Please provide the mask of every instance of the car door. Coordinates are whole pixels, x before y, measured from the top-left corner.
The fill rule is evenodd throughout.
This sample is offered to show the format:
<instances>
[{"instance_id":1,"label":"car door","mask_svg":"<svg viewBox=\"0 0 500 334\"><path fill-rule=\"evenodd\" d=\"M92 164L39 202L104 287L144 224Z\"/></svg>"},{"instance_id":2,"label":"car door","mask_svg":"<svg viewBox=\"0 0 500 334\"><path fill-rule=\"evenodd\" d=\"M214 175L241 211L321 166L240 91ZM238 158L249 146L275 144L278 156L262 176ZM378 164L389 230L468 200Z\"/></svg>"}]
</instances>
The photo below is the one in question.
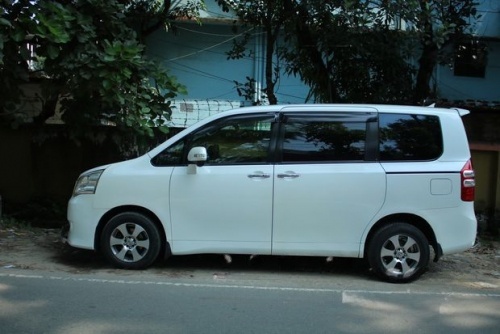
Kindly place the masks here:
<instances>
[{"instance_id":1,"label":"car door","mask_svg":"<svg viewBox=\"0 0 500 334\"><path fill-rule=\"evenodd\" d=\"M170 240L172 251L177 254L202 253L229 253L270 254L271 250L273 167L269 159L271 137L275 116L267 114L255 114L243 116L232 116L207 125L187 138L184 145L184 156L190 148L202 146L207 150L208 158L204 166L188 165L175 167L171 176L170 189L170 202L172 233Z\"/></svg>"},{"instance_id":2,"label":"car door","mask_svg":"<svg viewBox=\"0 0 500 334\"><path fill-rule=\"evenodd\" d=\"M369 109L365 112L325 113L321 114L309 113L285 113L280 126L280 138L278 142L278 152L280 161L275 165L275 178L272 253L282 255L313 255L358 256L361 238L364 230L384 202L386 181L384 171L376 159L374 148L377 142L377 113L373 110Z\"/></svg>"}]
</instances>

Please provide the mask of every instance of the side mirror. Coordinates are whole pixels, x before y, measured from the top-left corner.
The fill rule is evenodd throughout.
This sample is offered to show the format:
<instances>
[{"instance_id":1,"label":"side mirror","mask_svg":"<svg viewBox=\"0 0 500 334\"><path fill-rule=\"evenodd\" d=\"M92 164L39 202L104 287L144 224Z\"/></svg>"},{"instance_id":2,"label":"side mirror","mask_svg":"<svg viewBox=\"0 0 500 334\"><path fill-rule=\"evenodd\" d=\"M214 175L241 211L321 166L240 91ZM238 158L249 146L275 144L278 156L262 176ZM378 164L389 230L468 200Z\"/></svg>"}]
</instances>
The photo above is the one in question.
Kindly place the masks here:
<instances>
[{"instance_id":1,"label":"side mirror","mask_svg":"<svg viewBox=\"0 0 500 334\"><path fill-rule=\"evenodd\" d=\"M207 160L208 155L205 147L192 147L188 153L188 157L187 158L190 163L194 163L198 166L201 167Z\"/></svg>"}]
</instances>

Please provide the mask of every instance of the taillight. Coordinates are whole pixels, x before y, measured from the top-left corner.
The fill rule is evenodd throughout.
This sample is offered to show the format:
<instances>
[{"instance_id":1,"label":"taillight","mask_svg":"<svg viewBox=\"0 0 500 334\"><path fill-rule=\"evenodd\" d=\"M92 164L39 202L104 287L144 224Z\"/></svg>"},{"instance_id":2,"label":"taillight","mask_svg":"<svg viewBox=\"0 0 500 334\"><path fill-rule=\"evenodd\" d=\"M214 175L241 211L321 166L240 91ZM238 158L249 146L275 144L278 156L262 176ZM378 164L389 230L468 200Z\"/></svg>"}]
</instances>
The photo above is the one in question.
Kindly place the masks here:
<instances>
[{"instance_id":1,"label":"taillight","mask_svg":"<svg viewBox=\"0 0 500 334\"><path fill-rule=\"evenodd\" d=\"M475 175L472 164L470 159L464 166L461 171L461 197L462 201L474 201L475 195Z\"/></svg>"}]
</instances>

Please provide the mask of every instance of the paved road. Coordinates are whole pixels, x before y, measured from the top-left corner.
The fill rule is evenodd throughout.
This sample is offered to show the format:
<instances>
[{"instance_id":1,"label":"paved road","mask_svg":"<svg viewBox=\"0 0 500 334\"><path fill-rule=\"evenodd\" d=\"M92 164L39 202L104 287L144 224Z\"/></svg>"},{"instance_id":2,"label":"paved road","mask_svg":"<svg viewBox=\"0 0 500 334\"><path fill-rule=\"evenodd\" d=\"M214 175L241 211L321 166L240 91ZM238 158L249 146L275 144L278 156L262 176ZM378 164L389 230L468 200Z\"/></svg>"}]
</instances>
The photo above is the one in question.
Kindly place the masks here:
<instances>
[{"instance_id":1,"label":"paved road","mask_svg":"<svg viewBox=\"0 0 500 334\"><path fill-rule=\"evenodd\" d=\"M326 275L316 272L279 272L243 270L214 271L211 267L187 271L177 270L178 278L158 270L134 272L126 271L77 274L2 268L0 272L0 324L2 333L236 333L460 333L500 333L500 290L471 287L443 287L428 280L402 285L386 284L362 276L340 275Z\"/></svg>"},{"instance_id":2,"label":"paved road","mask_svg":"<svg viewBox=\"0 0 500 334\"><path fill-rule=\"evenodd\" d=\"M375 279L362 260L338 259L327 263L324 258L286 257L258 257L250 261L248 256L234 256L231 265L226 264L222 256L207 255L174 257L165 262L160 261L151 268L143 271L128 271L113 269L100 255L93 252L70 249L61 246L55 233L42 231L5 230L0 237L0 333L53 333L57 334L92 333L373 333L500 333L500 277L497 252L486 247L470 252L449 256L430 266L429 272L411 284L388 284Z\"/></svg>"}]
</instances>

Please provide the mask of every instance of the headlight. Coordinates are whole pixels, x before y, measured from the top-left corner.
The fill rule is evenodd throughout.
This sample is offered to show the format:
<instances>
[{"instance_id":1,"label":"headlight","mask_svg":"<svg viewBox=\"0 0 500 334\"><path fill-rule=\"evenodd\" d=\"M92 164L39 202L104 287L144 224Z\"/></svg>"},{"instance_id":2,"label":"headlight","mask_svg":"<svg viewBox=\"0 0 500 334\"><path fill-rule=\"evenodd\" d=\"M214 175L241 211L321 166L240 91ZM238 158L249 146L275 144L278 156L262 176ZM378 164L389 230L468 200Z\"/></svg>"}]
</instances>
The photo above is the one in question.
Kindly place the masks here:
<instances>
[{"instance_id":1,"label":"headlight","mask_svg":"<svg viewBox=\"0 0 500 334\"><path fill-rule=\"evenodd\" d=\"M75 185L73 192L73 197L81 194L94 194L96 190L99 179L104 170L105 169L101 169L84 174L79 177Z\"/></svg>"}]
</instances>

